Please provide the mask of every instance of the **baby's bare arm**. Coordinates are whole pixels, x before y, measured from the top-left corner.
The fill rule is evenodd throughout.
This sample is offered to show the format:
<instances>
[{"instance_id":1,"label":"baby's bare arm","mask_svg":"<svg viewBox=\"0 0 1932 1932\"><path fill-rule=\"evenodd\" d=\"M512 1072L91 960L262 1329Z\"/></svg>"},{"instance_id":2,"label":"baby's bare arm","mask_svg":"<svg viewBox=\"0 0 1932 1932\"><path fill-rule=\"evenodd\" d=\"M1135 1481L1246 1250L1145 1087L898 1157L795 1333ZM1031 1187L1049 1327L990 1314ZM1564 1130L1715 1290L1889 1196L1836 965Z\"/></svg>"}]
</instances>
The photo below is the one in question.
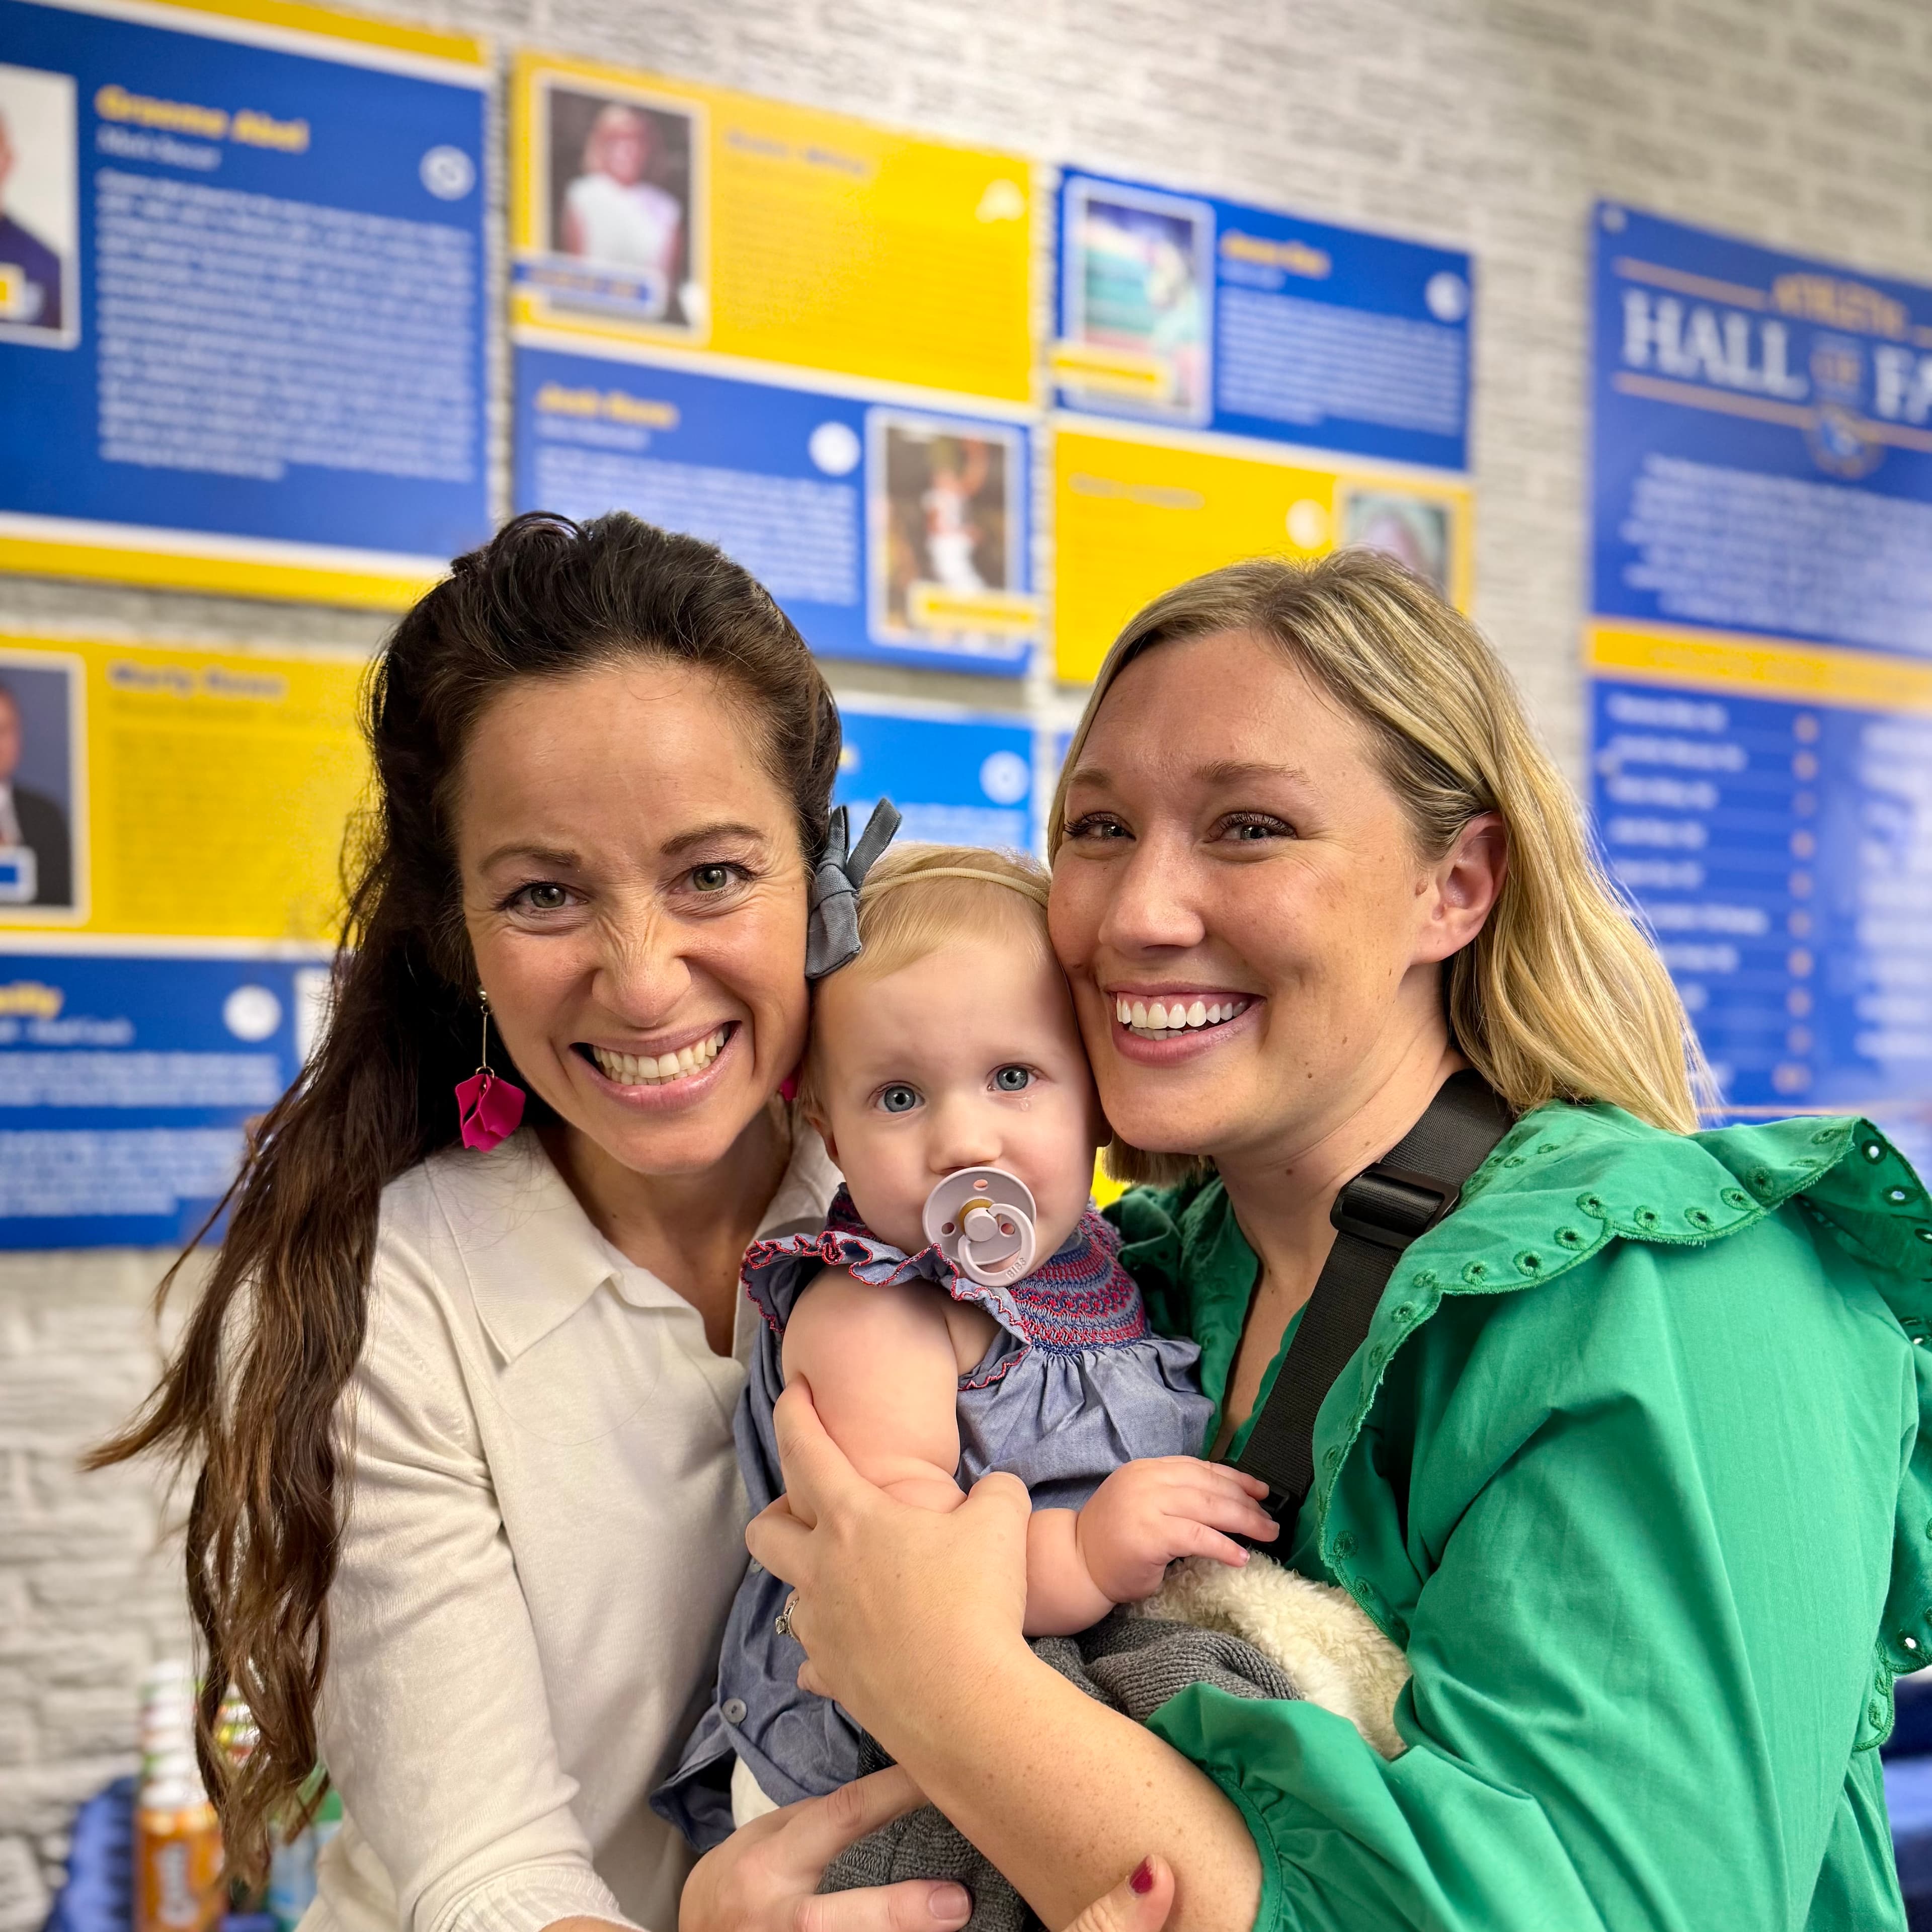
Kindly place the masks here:
<instances>
[{"instance_id":1,"label":"baby's bare arm","mask_svg":"<svg viewBox=\"0 0 1932 1932\"><path fill-rule=\"evenodd\" d=\"M1023 1628L1026 1636L1071 1635L1092 1627L1113 1607L1113 1601L1097 1586L1079 1547L1077 1513L1068 1509L1035 1509L1029 1521L1027 1549L1027 1597Z\"/></svg>"},{"instance_id":2,"label":"baby's bare arm","mask_svg":"<svg viewBox=\"0 0 1932 1932\"><path fill-rule=\"evenodd\" d=\"M802 1376L827 1432L863 1476L903 1501L945 1513L964 1500L956 1477L960 1450L956 1410L962 1355L973 1352L973 1340L957 1334L950 1300L925 1282L885 1288L867 1286L840 1270L820 1273L796 1303L783 1340L782 1364L787 1382ZM1028 1539L1028 1634L1066 1634L1089 1627L1112 1606L1096 1586L1076 1545L1072 1511L1036 1511Z\"/></svg>"},{"instance_id":3,"label":"baby's bare arm","mask_svg":"<svg viewBox=\"0 0 1932 1932\"><path fill-rule=\"evenodd\" d=\"M960 1374L981 1359L995 1328L982 1310L957 1304L926 1282L870 1287L841 1270L825 1270L798 1298L786 1330L782 1357L785 1379L805 1378L824 1427L862 1475L903 1502L945 1514L960 1505L958 1384ZM1036 1510L1028 1526L1027 1635L1069 1634L1090 1627L1116 1603L1140 1600L1157 1589L1167 1562L1195 1553L1238 1564L1245 1555L1222 1531L1271 1538L1275 1528L1254 1500L1263 1486L1230 1468L1180 1456L1130 1463L1113 1472L1082 1510Z\"/></svg>"},{"instance_id":4,"label":"baby's bare arm","mask_svg":"<svg viewBox=\"0 0 1932 1932\"><path fill-rule=\"evenodd\" d=\"M960 1454L957 1414L958 1360L943 1293L922 1281L890 1287L867 1286L843 1271L823 1272L797 1300L785 1330L782 1359L787 1381L803 1376L826 1430L861 1474L903 1502L944 1512L957 1508L964 1496L955 1478Z\"/></svg>"},{"instance_id":5,"label":"baby's bare arm","mask_svg":"<svg viewBox=\"0 0 1932 1932\"><path fill-rule=\"evenodd\" d=\"M1069 1634L1090 1627L1116 1604L1143 1600L1159 1590L1168 1562L1198 1555L1238 1567L1246 1562L1246 1552L1232 1539L1238 1533L1270 1542L1279 1530L1261 1506L1267 1485L1231 1467L1183 1456L1132 1461L1113 1471L1080 1510L1035 1510L1028 1526L1028 1590L1024 1627L1028 1635Z\"/></svg>"}]
</instances>

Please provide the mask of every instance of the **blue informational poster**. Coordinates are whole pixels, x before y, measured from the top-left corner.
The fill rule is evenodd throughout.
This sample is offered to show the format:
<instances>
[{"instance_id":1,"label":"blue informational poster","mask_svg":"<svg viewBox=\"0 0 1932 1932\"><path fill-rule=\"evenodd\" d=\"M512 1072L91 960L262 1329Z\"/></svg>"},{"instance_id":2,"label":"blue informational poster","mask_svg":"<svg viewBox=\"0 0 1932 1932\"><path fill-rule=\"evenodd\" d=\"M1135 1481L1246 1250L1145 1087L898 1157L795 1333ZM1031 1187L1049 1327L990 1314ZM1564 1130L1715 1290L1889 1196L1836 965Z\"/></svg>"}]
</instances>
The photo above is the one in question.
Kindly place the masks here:
<instances>
[{"instance_id":1,"label":"blue informational poster","mask_svg":"<svg viewBox=\"0 0 1932 1932\"><path fill-rule=\"evenodd\" d=\"M398 604L488 532L483 161L488 69L472 41L311 12L300 29L229 6L218 11L133 0L0 1L0 567L382 605Z\"/></svg>"},{"instance_id":2,"label":"blue informational poster","mask_svg":"<svg viewBox=\"0 0 1932 1932\"><path fill-rule=\"evenodd\" d=\"M1921 1159L1932 1153L1932 289L1874 278L1606 205L1596 211L1594 611L1587 651L1592 676L1592 801L1606 856L1662 946L1733 1114L1751 1118L1818 1108L1872 1114Z\"/></svg>"},{"instance_id":3,"label":"blue informational poster","mask_svg":"<svg viewBox=\"0 0 1932 1932\"><path fill-rule=\"evenodd\" d=\"M517 510L550 509L580 520L618 508L716 543L763 581L818 653L1018 676L1025 670L1037 621L1030 573L1030 437L1024 422L912 404L872 401L831 389L730 378L680 364L620 360L520 344L514 355L514 500Z\"/></svg>"},{"instance_id":4,"label":"blue informational poster","mask_svg":"<svg viewBox=\"0 0 1932 1932\"><path fill-rule=\"evenodd\" d=\"M1611 205L1599 210L1595 289L1594 610L1600 614L1823 641L1875 651L1932 655L1932 288L1846 271Z\"/></svg>"},{"instance_id":5,"label":"blue informational poster","mask_svg":"<svg viewBox=\"0 0 1932 1932\"><path fill-rule=\"evenodd\" d=\"M327 988L326 966L284 960L0 953L0 1250L180 1244L200 1226L237 1172L248 1123L271 1108L298 1071Z\"/></svg>"},{"instance_id":6,"label":"blue informational poster","mask_svg":"<svg viewBox=\"0 0 1932 1932\"><path fill-rule=\"evenodd\" d=\"M834 802L850 806L855 839L878 798L889 796L904 817L900 838L910 842L982 845L1026 851L1034 848L1035 736L1029 723L935 706L844 698L839 700L844 742Z\"/></svg>"},{"instance_id":7,"label":"blue informational poster","mask_svg":"<svg viewBox=\"0 0 1932 1932\"><path fill-rule=\"evenodd\" d=\"M1058 336L1054 358L1057 397L1063 407L1187 429L1217 431L1456 470L1466 468L1472 268L1467 254L1294 218L1275 211L1070 170L1063 175L1059 204Z\"/></svg>"}]
</instances>

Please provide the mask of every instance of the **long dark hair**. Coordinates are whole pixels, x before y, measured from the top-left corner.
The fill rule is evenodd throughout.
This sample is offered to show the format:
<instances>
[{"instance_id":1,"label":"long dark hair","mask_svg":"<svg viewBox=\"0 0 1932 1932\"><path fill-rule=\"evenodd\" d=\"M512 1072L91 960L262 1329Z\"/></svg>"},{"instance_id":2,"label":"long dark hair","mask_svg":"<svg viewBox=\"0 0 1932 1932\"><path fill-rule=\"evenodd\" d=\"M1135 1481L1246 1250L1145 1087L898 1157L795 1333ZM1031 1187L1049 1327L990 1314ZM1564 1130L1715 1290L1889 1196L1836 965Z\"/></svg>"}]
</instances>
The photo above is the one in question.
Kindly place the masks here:
<instances>
[{"instance_id":1,"label":"long dark hair","mask_svg":"<svg viewBox=\"0 0 1932 1932\"><path fill-rule=\"evenodd\" d=\"M466 743L482 707L508 685L638 657L702 668L736 686L760 722L770 772L793 802L807 860L823 848L841 734L832 696L797 632L755 580L714 548L616 513L580 526L545 514L520 517L465 557L403 618L374 667L363 722L374 758L374 803L346 850L348 910L325 1036L293 1087L262 1121L227 1200L228 1230L177 1354L141 1412L89 1459L98 1467L157 1450L196 1471L187 1529L188 1596L208 1653L200 1725L202 1766L222 1816L230 1869L258 1874L274 1825L295 1812L318 1756L314 1708L329 1656L327 1602L339 1551L338 1409L364 1344L369 1280L382 1192L392 1179L458 1137L452 1088L474 1068L479 1016L454 858L449 808ZM214 1714L231 1679L249 1702L261 1738L244 1764L231 1767L212 1747ZM164 1299L182 1268L178 1261L160 1287Z\"/></svg>"}]
</instances>

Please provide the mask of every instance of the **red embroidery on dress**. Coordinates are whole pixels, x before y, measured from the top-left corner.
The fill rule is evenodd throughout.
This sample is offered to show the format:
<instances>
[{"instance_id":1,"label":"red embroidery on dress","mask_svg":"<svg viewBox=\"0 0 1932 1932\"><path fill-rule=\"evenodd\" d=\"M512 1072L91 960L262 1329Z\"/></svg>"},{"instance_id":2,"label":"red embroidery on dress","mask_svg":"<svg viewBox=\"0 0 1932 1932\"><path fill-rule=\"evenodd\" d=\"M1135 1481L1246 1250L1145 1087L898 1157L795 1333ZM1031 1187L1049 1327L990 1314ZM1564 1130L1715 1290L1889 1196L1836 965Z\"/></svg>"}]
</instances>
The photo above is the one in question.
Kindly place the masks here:
<instances>
[{"instance_id":1,"label":"red embroidery on dress","mask_svg":"<svg viewBox=\"0 0 1932 1932\"><path fill-rule=\"evenodd\" d=\"M745 1255L740 1279L773 1334L782 1336L784 1324L761 1278L766 1270L788 1259L846 1269L860 1281L884 1286L915 1279L931 1280L958 1300L982 1306L1024 1346L979 1379L962 1379L962 1388L987 1387L1001 1378L1029 1348L1066 1354L1125 1346L1145 1339L1150 1331L1138 1288L1119 1261L1117 1232L1090 1208L1082 1215L1076 1243L1005 1290L986 1289L960 1276L934 1249L910 1257L878 1240L859 1219L847 1190L842 1188L832 1202L821 1233L752 1244Z\"/></svg>"}]
</instances>

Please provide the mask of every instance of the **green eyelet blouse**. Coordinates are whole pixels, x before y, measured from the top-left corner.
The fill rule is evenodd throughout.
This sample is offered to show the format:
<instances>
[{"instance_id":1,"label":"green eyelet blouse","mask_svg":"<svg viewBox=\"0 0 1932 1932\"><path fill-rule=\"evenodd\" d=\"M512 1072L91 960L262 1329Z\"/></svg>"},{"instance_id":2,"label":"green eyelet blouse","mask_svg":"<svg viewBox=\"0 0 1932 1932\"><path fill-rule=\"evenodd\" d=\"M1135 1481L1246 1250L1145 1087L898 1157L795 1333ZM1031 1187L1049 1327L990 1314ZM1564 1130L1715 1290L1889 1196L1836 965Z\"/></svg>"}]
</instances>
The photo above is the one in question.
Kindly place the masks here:
<instances>
[{"instance_id":1,"label":"green eyelet blouse","mask_svg":"<svg viewBox=\"0 0 1932 1932\"><path fill-rule=\"evenodd\" d=\"M1919 1428L1932 1372L1932 1201L1907 1163L1868 1122L1814 1118L1676 1136L1609 1107L1552 1104L1523 1118L1469 1184L1458 1210L1408 1249L1317 1421L1315 1486L1294 1528L1294 1567L1344 1587L1408 1655L1414 1676L1396 1713L1406 1752L1385 1762L1340 1718L1308 1703L1245 1701L1195 1685L1157 1712L1153 1727L1213 1777L1246 1817L1263 1862L1263 1932L1889 1932L1904 1926L1876 1747L1890 1731L1893 1678L1932 1661L1932 1436ZM1256 1270L1218 1180L1130 1193L1112 1209L1155 1322L1201 1343L1205 1392L1222 1401Z\"/></svg>"}]
</instances>

